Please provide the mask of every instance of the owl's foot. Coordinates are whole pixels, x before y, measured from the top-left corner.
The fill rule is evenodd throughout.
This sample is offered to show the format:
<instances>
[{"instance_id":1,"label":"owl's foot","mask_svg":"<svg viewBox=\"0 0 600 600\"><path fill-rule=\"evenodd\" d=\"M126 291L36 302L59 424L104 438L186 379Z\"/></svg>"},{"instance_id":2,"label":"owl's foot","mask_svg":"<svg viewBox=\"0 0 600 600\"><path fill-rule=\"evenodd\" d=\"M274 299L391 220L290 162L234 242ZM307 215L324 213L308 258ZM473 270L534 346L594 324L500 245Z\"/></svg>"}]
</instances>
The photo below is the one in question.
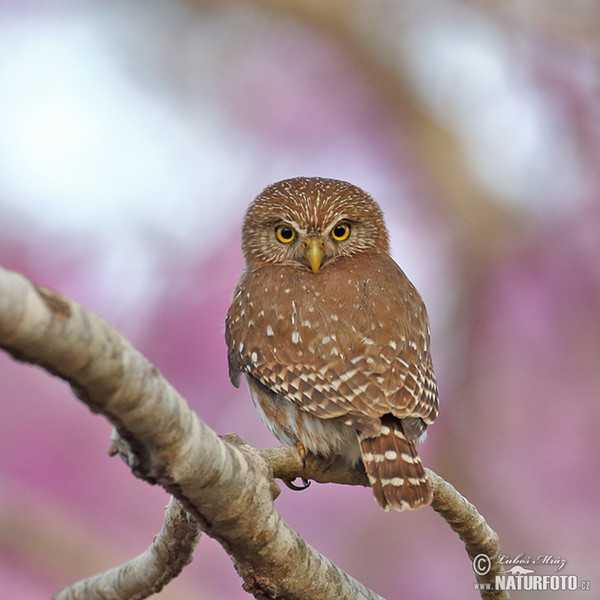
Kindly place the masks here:
<instances>
[{"instance_id":1,"label":"owl's foot","mask_svg":"<svg viewBox=\"0 0 600 600\"><path fill-rule=\"evenodd\" d=\"M311 481L304 478L302 478L302 482L303 484L302 486L298 486L293 483L293 480L283 480L286 486L292 490L296 491L300 491L304 490L310 486L311 482Z\"/></svg>"},{"instance_id":2,"label":"owl's foot","mask_svg":"<svg viewBox=\"0 0 600 600\"><path fill-rule=\"evenodd\" d=\"M285 485L289 488L296 491L300 491L305 489L309 487L311 482L303 477L302 480L303 486L294 485L293 480L284 480ZM296 445L297 450L302 463L303 470L306 466L307 450L302 442L298 441Z\"/></svg>"},{"instance_id":3,"label":"owl's foot","mask_svg":"<svg viewBox=\"0 0 600 600\"><path fill-rule=\"evenodd\" d=\"M296 444L297 450L302 462L302 464L303 470L306 466L307 450L302 442L298 441ZM309 486L304 486L307 487Z\"/></svg>"}]
</instances>

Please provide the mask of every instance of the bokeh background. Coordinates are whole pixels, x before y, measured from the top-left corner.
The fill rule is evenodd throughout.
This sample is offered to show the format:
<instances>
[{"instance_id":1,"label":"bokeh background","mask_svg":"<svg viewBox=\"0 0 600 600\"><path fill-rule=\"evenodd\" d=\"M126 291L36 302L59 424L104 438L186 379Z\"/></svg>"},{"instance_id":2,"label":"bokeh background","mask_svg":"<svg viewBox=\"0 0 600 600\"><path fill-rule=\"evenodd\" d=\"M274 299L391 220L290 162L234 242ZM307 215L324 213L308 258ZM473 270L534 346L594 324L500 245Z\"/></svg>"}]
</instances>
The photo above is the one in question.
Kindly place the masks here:
<instances>
[{"instance_id":1,"label":"bokeh background","mask_svg":"<svg viewBox=\"0 0 600 600\"><path fill-rule=\"evenodd\" d=\"M372 193L386 212L395 258L422 292L431 316L433 353L441 392L441 413L422 451L423 460L473 501L500 535L503 552L510 557L548 555L568 561L560 574L574 574L597 589L600 552L600 182L600 5L593 1L504 0L356 1L197 0L0 0L0 263L74 299L111 321L160 369L211 427L265 448L276 443L257 417L245 389L235 390L228 381L222 323L241 267L240 226L247 203L269 183L290 176L315 175L347 179ZM132 477L120 460L108 458L110 426L74 399L65 383L0 354L0 597L39 600L76 580L119 564L146 548L161 525L166 493ZM315 484L302 494L284 489L275 505L306 540L359 580L387 598L477 598L472 569L461 542L433 510L388 515L377 509L367 489ZM189 567L158 598L247 600L239 579L221 546L204 536ZM515 598L582 598L583 592L522 592ZM553 574L553 567L535 565L536 573Z\"/></svg>"}]
</instances>

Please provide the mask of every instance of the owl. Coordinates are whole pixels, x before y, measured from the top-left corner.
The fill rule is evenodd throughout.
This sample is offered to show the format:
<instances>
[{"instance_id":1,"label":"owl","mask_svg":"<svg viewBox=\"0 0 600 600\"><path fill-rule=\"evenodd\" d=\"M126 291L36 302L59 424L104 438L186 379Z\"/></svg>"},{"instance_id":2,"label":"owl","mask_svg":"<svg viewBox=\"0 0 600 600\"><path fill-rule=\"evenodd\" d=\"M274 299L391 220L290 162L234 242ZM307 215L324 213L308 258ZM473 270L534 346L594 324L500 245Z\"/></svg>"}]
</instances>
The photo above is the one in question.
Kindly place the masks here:
<instances>
[{"instance_id":1,"label":"owl","mask_svg":"<svg viewBox=\"0 0 600 600\"><path fill-rule=\"evenodd\" d=\"M303 461L309 452L330 459L343 458L351 468L363 463L378 506L386 510L412 509L431 503L431 490L416 446L438 414L438 392L431 358L428 316L421 296L389 254L388 234L381 209L371 196L352 184L332 179L300 177L281 181L266 188L248 207L242 230L242 247L246 268L237 285L226 319L226 339L231 382L238 387L243 374L259 416L281 443L296 447Z\"/></svg>"}]
</instances>

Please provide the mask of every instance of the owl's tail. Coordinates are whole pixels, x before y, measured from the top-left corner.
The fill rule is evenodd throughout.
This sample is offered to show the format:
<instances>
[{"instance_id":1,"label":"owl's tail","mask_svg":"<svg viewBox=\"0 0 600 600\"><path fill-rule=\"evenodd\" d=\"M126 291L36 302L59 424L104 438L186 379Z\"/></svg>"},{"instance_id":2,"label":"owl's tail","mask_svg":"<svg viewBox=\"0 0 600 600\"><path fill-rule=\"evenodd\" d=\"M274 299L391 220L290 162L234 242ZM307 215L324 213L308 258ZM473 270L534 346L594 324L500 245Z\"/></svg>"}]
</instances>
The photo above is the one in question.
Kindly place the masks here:
<instances>
[{"instance_id":1,"label":"owl's tail","mask_svg":"<svg viewBox=\"0 0 600 600\"><path fill-rule=\"evenodd\" d=\"M411 441L405 436L401 420L390 416L383 419L381 433L375 437L368 437L359 432L359 441L362 458L377 504L385 511L411 509L430 504L432 500L432 493L420 458L417 453L415 441Z\"/></svg>"}]
</instances>

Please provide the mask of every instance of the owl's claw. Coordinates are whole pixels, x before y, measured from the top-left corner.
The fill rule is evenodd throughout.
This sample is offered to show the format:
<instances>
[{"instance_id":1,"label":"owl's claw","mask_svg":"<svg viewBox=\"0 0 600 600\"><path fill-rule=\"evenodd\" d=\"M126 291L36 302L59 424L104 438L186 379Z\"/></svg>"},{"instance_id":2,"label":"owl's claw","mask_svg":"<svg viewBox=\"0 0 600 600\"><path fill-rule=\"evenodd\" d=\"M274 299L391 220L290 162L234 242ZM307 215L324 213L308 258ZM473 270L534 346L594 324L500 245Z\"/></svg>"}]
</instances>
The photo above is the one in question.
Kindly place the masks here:
<instances>
[{"instance_id":1,"label":"owl's claw","mask_svg":"<svg viewBox=\"0 0 600 600\"><path fill-rule=\"evenodd\" d=\"M305 478L301 477L303 486L294 485L293 480L284 480L285 485L289 488L295 491L301 491L309 487L311 482ZM298 441L296 444L296 448L302 463L303 470L306 466L307 450L302 442Z\"/></svg>"},{"instance_id":2,"label":"owl's claw","mask_svg":"<svg viewBox=\"0 0 600 600\"><path fill-rule=\"evenodd\" d=\"M301 491L306 489L310 486L311 482L311 481L304 478L302 478L303 485L302 486L298 486L293 483L293 480L284 480L285 485L292 490L297 491Z\"/></svg>"},{"instance_id":3,"label":"owl's claw","mask_svg":"<svg viewBox=\"0 0 600 600\"><path fill-rule=\"evenodd\" d=\"M296 445L298 453L301 459L302 463L302 467L305 468L306 466L307 451L303 443L299 441L298 441ZM302 480L305 481L307 480ZM304 486L307 487L309 486Z\"/></svg>"}]
</instances>

